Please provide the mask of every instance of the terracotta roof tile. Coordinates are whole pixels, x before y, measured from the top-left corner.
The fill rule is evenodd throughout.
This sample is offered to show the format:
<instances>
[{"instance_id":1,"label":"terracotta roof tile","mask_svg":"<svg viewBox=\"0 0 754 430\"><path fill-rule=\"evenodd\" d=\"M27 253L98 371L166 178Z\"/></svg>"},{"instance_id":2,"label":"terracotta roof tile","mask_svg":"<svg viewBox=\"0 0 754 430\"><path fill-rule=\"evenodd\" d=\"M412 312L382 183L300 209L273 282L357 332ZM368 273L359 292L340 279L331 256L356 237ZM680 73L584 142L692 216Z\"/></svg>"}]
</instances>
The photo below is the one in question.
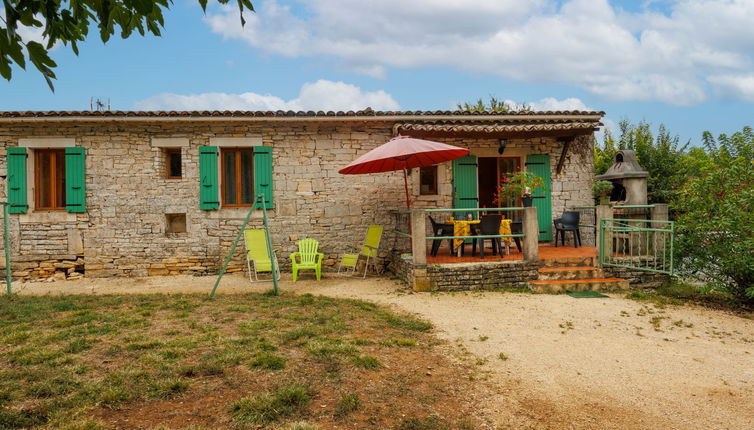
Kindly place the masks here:
<instances>
[{"instance_id":1,"label":"terracotta roof tile","mask_svg":"<svg viewBox=\"0 0 754 430\"><path fill-rule=\"evenodd\" d=\"M447 110L427 111L375 111L370 109L355 111L326 111L227 111L214 110L210 111L65 111L0 111L0 118L52 118L81 117L195 117L259 118L294 117L310 118L315 117L393 117L397 116L410 117L433 116L446 116L450 117L467 116L554 116L562 115L567 116L603 116L605 112L599 111L521 111L505 113L452 111Z\"/></svg>"},{"instance_id":2,"label":"terracotta roof tile","mask_svg":"<svg viewBox=\"0 0 754 430\"><path fill-rule=\"evenodd\" d=\"M600 122L596 121L590 121L586 122L537 123L519 124L502 124L498 123L492 124L439 124L435 123L423 124L406 123L397 125L395 129L406 131L431 131L454 132L492 133L507 132L525 132L548 131L583 130L591 130L604 125Z\"/></svg>"}]
</instances>

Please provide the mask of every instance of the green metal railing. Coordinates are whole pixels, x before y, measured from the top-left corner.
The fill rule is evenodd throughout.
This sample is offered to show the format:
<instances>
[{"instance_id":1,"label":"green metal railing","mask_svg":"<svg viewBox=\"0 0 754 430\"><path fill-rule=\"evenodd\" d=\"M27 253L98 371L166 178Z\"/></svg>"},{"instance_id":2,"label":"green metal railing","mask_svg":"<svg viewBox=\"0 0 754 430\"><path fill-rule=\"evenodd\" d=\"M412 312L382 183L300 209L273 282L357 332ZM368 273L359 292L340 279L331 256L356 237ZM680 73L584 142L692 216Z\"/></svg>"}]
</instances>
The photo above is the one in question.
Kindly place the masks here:
<instances>
[{"instance_id":1,"label":"green metal railing","mask_svg":"<svg viewBox=\"0 0 754 430\"><path fill-rule=\"evenodd\" d=\"M601 265L626 268L673 275L673 253L674 223L670 221L629 219L601 219L600 224L599 260Z\"/></svg>"}]
</instances>

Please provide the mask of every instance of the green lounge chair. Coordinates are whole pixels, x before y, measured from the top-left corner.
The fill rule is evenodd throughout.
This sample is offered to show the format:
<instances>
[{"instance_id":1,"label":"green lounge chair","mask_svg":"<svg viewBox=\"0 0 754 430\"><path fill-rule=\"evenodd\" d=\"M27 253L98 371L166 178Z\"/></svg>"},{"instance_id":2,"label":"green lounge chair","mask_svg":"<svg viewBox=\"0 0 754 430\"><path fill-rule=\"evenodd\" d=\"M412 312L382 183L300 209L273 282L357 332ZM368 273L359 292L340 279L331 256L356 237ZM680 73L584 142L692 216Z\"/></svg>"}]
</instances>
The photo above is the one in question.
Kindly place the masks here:
<instances>
[{"instance_id":1,"label":"green lounge chair","mask_svg":"<svg viewBox=\"0 0 754 430\"><path fill-rule=\"evenodd\" d=\"M298 270L305 269L315 270L316 279L320 281L321 275L322 261L325 254L318 252L319 242L310 238L300 240L297 244L298 248L298 252L294 252L290 256L292 263L292 280L295 282L298 276Z\"/></svg>"},{"instance_id":2,"label":"green lounge chair","mask_svg":"<svg viewBox=\"0 0 754 430\"><path fill-rule=\"evenodd\" d=\"M250 282L270 281L273 279L259 279L258 274L261 272L272 272L272 261L269 257L265 229L249 229L244 231L244 240L246 251L246 259ZM275 258L276 276L280 280L280 272L276 257L273 250L273 258ZM254 279L252 279L252 269L254 274Z\"/></svg>"},{"instance_id":3,"label":"green lounge chair","mask_svg":"<svg viewBox=\"0 0 754 430\"><path fill-rule=\"evenodd\" d=\"M383 230L383 226L379 225L369 225L366 237L359 253L357 254L350 254L346 253L342 255L338 273L340 273L342 267L351 268L350 276L354 276L359 259L365 258L364 271L362 278L366 277L367 271L371 260L372 266L377 274L376 260L377 252L380 243Z\"/></svg>"}]
</instances>

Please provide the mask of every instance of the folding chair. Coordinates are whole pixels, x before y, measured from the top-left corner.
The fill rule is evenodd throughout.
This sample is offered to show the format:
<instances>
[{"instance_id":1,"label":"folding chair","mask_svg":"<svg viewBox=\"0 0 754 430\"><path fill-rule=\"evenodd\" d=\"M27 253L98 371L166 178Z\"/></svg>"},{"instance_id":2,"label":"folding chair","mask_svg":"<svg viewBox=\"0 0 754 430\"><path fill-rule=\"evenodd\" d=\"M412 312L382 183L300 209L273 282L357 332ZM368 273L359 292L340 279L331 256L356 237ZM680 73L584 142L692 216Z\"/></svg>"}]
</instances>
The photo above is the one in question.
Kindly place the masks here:
<instances>
[{"instance_id":1,"label":"folding chair","mask_svg":"<svg viewBox=\"0 0 754 430\"><path fill-rule=\"evenodd\" d=\"M244 231L244 240L246 251L246 259L250 282L272 281L272 279L259 279L258 274L261 272L272 272L272 262L268 253L266 234L264 229L249 229ZM273 252L273 257L275 260L276 273L277 279L280 279L280 272L275 253ZM252 269L254 274L254 279L252 279Z\"/></svg>"},{"instance_id":2,"label":"folding chair","mask_svg":"<svg viewBox=\"0 0 754 430\"><path fill-rule=\"evenodd\" d=\"M369 267L370 259L375 273L377 273L376 261L377 251L380 243L383 230L383 226L379 225L370 225L368 229L366 237L359 253L355 254L343 253L338 271L340 274L342 267L351 268L350 276L354 276L359 259L365 258L364 269L364 274L360 277L365 278Z\"/></svg>"}]
</instances>

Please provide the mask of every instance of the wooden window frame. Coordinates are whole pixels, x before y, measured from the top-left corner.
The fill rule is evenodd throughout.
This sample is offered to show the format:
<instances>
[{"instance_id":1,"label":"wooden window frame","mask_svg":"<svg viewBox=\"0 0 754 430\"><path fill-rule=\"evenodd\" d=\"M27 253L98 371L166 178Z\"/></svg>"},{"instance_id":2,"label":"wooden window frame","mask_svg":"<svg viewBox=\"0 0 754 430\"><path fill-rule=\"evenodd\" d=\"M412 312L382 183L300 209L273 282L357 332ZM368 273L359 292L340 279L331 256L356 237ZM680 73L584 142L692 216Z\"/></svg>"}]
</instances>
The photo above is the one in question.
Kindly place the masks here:
<instances>
[{"instance_id":1,"label":"wooden window frame","mask_svg":"<svg viewBox=\"0 0 754 430\"><path fill-rule=\"evenodd\" d=\"M65 171L66 165L65 156L65 149L59 148L48 148L44 149L34 149L34 211L39 212L66 212L65 185ZM51 171L49 181L51 193L50 198L53 206L47 207L41 206L41 189L40 184L43 182L40 174L41 166L41 155L46 153L51 155ZM62 174L63 188L63 199L62 206L54 206L55 202L58 200L56 183L60 180L57 177L57 167L58 157L62 157L63 161L63 170Z\"/></svg>"},{"instance_id":2,"label":"wooden window frame","mask_svg":"<svg viewBox=\"0 0 754 430\"><path fill-rule=\"evenodd\" d=\"M247 147L226 147L220 149L220 183L221 206L225 208L247 208L253 206L254 194L254 153L253 148ZM246 150L252 154L252 172L251 179L252 203L241 203L230 204L226 203L225 182L225 153L230 152L234 152L238 155L235 158L235 169L236 175L235 179L236 191L236 201L240 203L242 194L241 153Z\"/></svg>"},{"instance_id":3,"label":"wooden window frame","mask_svg":"<svg viewBox=\"0 0 754 430\"><path fill-rule=\"evenodd\" d=\"M439 169L437 165L431 166L425 166L419 168L419 194L423 196L429 196L438 195L439 191ZM434 178L434 188L429 190L427 193L422 190L422 177L423 179L422 169L432 169Z\"/></svg>"},{"instance_id":4,"label":"wooden window frame","mask_svg":"<svg viewBox=\"0 0 754 430\"><path fill-rule=\"evenodd\" d=\"M165 177L168 179L182 179L183 168L182 161L182 153L181 148L165 148L164 153L165 151L165 164L166 168L165 173ZM181 175L177 176L171 176L171 168L170 163L172 154L178 154L180 158L181 166Z\"/></svg>"}]
</instances>

